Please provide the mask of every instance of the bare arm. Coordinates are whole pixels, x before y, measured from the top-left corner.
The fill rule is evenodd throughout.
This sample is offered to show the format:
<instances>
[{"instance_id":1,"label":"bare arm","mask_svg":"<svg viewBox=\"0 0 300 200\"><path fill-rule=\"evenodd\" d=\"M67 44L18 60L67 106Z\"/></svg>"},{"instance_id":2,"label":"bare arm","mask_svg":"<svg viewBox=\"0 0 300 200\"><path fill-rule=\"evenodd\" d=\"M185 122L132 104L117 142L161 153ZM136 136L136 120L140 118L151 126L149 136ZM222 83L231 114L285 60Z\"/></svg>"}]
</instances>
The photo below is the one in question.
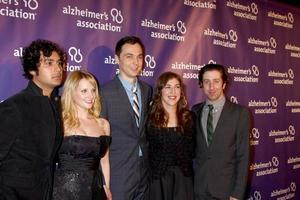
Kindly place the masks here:
<instances>
[{"instance_id":1,"label":"bare arm","mask_svg":"<svg viewBox=\"0 0 300 200\"><path fill-rule=\"evenodd\" d=\"M112 196L110 190L110 169L109 152L109 148L102 159L101 157L100 165L101 164L102 171L104 176L105 184L104 186L105 190L108 200L112 199ZM105 133L106 135L110 135L110 126L108 122L108 121L103 119L104 121L104 127Z\"/></svg>"}]
</instances>

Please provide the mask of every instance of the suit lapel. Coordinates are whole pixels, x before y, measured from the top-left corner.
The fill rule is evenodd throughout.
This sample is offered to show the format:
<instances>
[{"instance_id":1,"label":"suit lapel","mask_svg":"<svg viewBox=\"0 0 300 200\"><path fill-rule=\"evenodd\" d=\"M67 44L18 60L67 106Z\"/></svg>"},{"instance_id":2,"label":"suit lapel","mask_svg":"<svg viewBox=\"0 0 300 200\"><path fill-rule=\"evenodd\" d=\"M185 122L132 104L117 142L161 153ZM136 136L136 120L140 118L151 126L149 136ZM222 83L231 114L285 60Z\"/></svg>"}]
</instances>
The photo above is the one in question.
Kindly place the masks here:
<instances>
[{"instance_id":1,"label":"suit lapel","mask_svg":"<svg viewBox=\"0 0 300 200\"><path fill-rule=\"evenodd\" d=\"M218 136L220 134L222 134L221 126L222 128L224 124L224 120L229 117L231 116L227 116L229 112L229 102L226 100L221 113L213 135L213 140L214 142L214 138Z\"/></svg>"},{"instance_id":2,"label":"suit lapel","mask_svg":"<svg viewBox=\"0 0 300 200\"><path fill-rule=\"evenodd\" d=\"M36 101L35 105L39 105L37 104L40 103L39 109L42 114L43 112L42 117L45 119L47 119L47 121L43 121L43 125L47 130L41 134L43 134L44 141L46 141L48 142L44 144L47 145L48 152L51 157L51 155L55 147L55 141L57 125L55 121L54 114L54 112L52 108L48 99L49 98L44 97L40 97L38 96L33 100Z\"/></svg>"},{"instance_id":3,"label":"suit lapel","mask_svg":"<svg viewBox=\"0 0 300 200\"><path fill-rule=\"evenodd\" d=\"M140 136L146 135L144 130L146 126L145 125L147 122L149 107L151 95L150 93L151 89L144 83L145 82L139 81L139 83L141 91L141 102L142 106L141 111L141 118L139 132Z\"/></svg>"},{"instance_id":4,"label":"suit lapel","mask_svg":"<svg viewBox=\"0 0 300 200\"><path fill-rule=\"evenodd\" d=\"M139 83L141 91L141 105L142 103L141 110L141 115L140 126L143 126L144 122L145 122L146 108L148 106L147 104L147 100L146 89L144 85L144 84L139 81Z\"/></svg>"},{"instance_id":5,"label":"suit lapel","mask_svg":"<svg viewBox=\"0 0 300 200\"><path fill-rule=\"evenodd\" d=\"M199 131L197 132L201 133L199 135L199 139L202 144L201 145L201 146L206 148L207 150L207 145L206 140L204 134L204 132L201 121L202 119L202 111L204 107L205 104L203 102L200 106L198 111L197 114L196 121L197 119L196 125L197 123L197 128Z\"/></svg>"},{"instance_id":6,"label":"suit lapel","mask_svg":"<svg viewBox=\"0 0 300 200\"><path fill-rule=\"evenodd\" d=\"M116 75L115 80L115 81L117 85L118 92L117 93L117 97L115 98L126 99L124 102L125 106L127 107L128 111L129 112L131 117L132 117L132 121L137 128L137 126L135 120L134 112L130 101L125 89L122 84L118 77Z\"/></svg>"}]
</instances>

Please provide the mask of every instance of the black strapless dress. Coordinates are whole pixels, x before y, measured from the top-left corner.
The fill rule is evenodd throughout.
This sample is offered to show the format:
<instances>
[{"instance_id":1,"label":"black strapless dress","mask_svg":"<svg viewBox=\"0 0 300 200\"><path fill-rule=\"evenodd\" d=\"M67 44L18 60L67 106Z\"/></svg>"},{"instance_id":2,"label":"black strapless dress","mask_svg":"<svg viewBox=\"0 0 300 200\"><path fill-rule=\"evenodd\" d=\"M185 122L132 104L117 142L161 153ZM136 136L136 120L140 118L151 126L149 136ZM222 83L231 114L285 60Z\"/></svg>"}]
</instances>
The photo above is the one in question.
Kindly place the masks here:
<instances>
[{"instance_id":1,"label":"black strapless dress","mask_svg":"<svg viewBox=\"0 0 300 200\"><path fill-rule=\"evenodd\" d=\"M193 200L193 168L192 164L194 147L193 146L193 128L187 129L182 133L176 128L158 128L151 126L147 126L147 138L149 142L149 161L150 169L149 192L149 199L154 200Z\"/></svg>"},{"instance_id":2,"label":"black strapless dress","mask_svg":"<svg viewBox=\"0 0 300 200\"><path fill-rule=\"evenodd\" d=\"M77 135L72 135L64 138L62 145L59 151L59 166L54 175L53 200L89 200L93 199L94 191L96 183L100 188L103 184L103 177L101 169L99 167L100 160L105 154L109 146L111 141L111 137L107 136L93 137Z\"/></svg>"}]
</instances>

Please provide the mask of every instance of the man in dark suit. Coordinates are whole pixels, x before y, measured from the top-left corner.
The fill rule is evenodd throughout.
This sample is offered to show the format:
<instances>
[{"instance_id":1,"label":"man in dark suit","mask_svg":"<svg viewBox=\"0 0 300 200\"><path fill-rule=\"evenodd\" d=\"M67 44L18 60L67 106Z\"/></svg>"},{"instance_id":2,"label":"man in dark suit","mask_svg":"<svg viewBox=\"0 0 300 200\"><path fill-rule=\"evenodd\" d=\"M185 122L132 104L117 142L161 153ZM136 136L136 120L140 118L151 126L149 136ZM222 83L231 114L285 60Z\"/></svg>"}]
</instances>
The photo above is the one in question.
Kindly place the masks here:
<instances>
[{"instance_id":1,"label":"man in dark suit","mask_svg":"<svg viewBox=\"0 0 300 200\"><path fill-rule=\"evenodd\" d=\"M195 164L194 187L195 200L212 200L216 199L233 200L238 199L242 200L246 186L249 160L249 131L250 127L249 116L247 109L239 105L232 103L225 98L224 90L228 81L225 69L222 65L214 64L207 64L199 71L199 84L207 98L205 102L193 106L192 110L196 116L196 149Z\"/></svg>"},{"instance_id":2,"label":"man in dark suit","mask_svg":"<svg viewBox=\"0 0 300 200\"><path fill-rule=\"evenodd\" d=\"M148 176L147 169L148 165L147 144L145 134L145 129L146 117L148 110L148 106L151 100L152 90L150 86L137 78L143 67L145 52L144 46L139 38L132 36L128 36L119 40L116 45L115 52L115 59L119 66L119 73L116 77L101 88L101 94L103 102L102 111L102 116L108 120L111 126L111 130L112 142L110 148L111 180L111 186L112 196L114 200L138 200L145 199L145 193L147 189L147 180Z\"/></svg>"},{"instance_id":3,"label":"man in dark suit","mask_svg":"<svg viewBox=\"0 0 300 200\"><path fill-rule=\"evenodd\" d=\"M66 64L66 53L55 43L45 40L37 40L32 42L29 46L24 48L23 55L21 59L25 76L29 81L27 88L15 95L9 98L0 104L0 200L47 200L51 198L52 182L55 156L62 139L59 124L58 103L59 99L57 93L54 89L61 84L63 76L63 68Z\"/></svg>"}]
</instances>

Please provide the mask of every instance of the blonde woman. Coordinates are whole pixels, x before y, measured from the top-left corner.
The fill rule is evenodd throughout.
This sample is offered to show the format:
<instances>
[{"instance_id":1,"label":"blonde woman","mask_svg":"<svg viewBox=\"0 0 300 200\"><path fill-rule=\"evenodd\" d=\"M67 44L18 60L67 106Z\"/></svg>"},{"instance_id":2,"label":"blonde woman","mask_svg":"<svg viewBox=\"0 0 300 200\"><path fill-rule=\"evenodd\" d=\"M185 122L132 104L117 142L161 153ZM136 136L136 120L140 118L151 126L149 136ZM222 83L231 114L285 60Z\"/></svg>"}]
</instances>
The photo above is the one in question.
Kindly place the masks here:
<instances>
[{"instance_id":1,"label":"blonde woman","mask_svg":"<svg viewBox=\"0 0 300 200\"><path fill-rule=\"evenodd\" d=\"M109 187L110 183L110 174L109 153L108 148L111 141L110 132L110 127L108 121L99 117L101 108L97 82L92 74L85 71L74 71L66 79L61 100L62 106L62 115L64 131L64 139L61 147L59 151L59 163L57 171L55 172L53 198L55 200L66 200L71 199L82 200L97 199L99 200L112 198Z\"/></svg>"}]
</instances>

